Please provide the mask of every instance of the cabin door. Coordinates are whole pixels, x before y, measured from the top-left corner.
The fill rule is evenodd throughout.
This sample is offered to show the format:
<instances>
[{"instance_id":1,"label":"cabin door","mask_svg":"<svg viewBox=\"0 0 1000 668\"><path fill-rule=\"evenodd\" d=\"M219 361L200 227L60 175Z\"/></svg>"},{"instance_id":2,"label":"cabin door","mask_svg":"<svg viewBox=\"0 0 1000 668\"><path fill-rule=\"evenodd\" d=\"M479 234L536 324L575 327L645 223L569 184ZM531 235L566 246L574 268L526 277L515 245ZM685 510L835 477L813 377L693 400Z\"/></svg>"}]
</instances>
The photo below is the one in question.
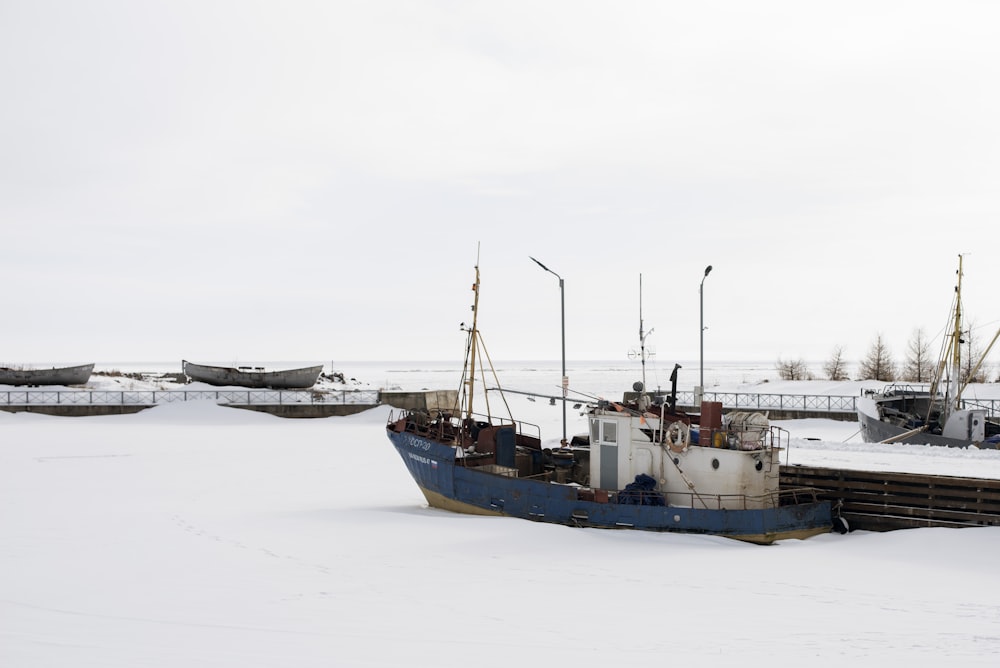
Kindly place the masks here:
<instances>
[{"instance_id":1,"label":"cabin door","mask_svg":"<svg viewBox=\"0 0 1000 668\"><path fill-rule=\"evenodd\" d=\"M651 450L647 448L638 447L633 449L633 458L632 475L636 476L640 474L644 474L655 478L659 477L654 470L653 465L653 454Z\"/></svg>"},{"instance_id":2,"label":"cabin door","mask_svg":"<svg viewBox=\"0 0 1000 668\"><path fill-rule=\"evenodd\" d=\"M618 457L619 453L618 432L618 422L611 420L595 420L595 424L598 440L600 468L597 486L602 489L618 489Z\"/></svg>"}]
</instances>

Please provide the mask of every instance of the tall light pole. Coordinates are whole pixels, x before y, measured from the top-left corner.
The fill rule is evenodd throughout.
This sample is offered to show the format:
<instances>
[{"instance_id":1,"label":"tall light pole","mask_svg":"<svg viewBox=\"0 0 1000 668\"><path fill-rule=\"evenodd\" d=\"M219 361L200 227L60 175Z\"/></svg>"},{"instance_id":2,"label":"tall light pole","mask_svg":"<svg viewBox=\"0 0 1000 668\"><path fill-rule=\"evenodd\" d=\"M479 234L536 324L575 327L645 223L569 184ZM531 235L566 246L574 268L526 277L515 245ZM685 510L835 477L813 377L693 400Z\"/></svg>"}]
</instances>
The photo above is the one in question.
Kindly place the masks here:
<instances>
[{"instance_id":1,"label":"tall light pole","mask_svg":"<svg viewBox=\"0 0 1000 668\"><path fill-rule=\"evenodd\" d=\"M704 309L703 288L705 279L712 270L712 266L708 265L704 270L704 274L699 287L700 307L700 368L699 386L697 394L697 403L700 407L704 388L704 329Z\"/></svg>"},{"instance_id":2,"label":"tall light pole","mask_svg":"<svg viewBox=\"0 0 1000 668\"><path fill-rule=\"evenodd\" d=\"M561 321L562 343L562 378L561 382L562 390L562 439L561 443L562 447L568 446L567 434L566 398L568 387L568 379L566 371L565 330L565 304L564 281L560 275L550 269L533 257L528 256L544 270L552 274L558 278L561 296Z\"/></svg>"}]
</instances>

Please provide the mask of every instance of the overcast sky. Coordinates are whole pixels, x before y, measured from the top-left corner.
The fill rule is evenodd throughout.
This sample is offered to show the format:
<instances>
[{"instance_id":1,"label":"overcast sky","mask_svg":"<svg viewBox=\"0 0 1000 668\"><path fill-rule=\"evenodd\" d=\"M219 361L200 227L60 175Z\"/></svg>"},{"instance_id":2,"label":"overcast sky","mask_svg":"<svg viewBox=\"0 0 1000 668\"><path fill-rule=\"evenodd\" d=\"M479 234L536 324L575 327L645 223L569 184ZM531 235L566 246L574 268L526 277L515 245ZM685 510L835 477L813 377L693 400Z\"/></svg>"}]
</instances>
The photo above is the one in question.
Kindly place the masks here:
<instances>
[{"instance_id":1,"label":"overcast sky","mask_svg":"<svg viewBox=\"0 0 1000 668\"><path fill-rule=\"evenodd\" d=\"M965 254L965 307L986 339L1000 320L1000 188L1000 4L992 2L634 2L198 1L6 0L0 4L0 280L0 363L171 360L246 362L261 360L444 360L461 358L477 254L482 274L480 326L493 359L560 358L559 284L528 258L533 255L564 278L569 359L623 359L638 343L640 273L645 326L660 363L699 356L699 285L706 265L715 267L704 283L705 358L725 360L825 359L840 345L848 359L861 359L879 333L899 359L916 328L935 338L945 324L960 252Z\"/></svg>"}]
</instances>

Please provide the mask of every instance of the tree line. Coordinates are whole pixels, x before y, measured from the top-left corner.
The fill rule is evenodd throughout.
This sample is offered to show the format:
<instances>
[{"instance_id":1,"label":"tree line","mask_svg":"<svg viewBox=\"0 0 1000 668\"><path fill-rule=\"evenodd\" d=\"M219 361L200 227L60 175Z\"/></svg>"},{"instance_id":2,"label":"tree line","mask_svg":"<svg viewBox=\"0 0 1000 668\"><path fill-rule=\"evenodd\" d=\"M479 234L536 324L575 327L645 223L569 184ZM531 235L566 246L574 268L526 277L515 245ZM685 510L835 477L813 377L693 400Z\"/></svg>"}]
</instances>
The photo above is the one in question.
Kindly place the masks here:
<instances>
[{"instance_id":1,"label":"tree line","mask_svg":"<svg viewBox=\"0 0 1000 668\"><path fill-rule=\"evenodd\" d=\"M887 382L902 381L907 382L930 383L936 370L939 355L931 356L931 343L922 329L918 329L913 334L907 344L903 360L898 363L881 333L877 334L863 359L858 363L855 380L875 380ZM959 382L979 383L1000 382L991 365L977 364L987 351L973 329L963 332L960 342L962 356ZM821 368L826 379L838 381L850 380L844 346L838 344ZM779 358L775 364L781 380L813 380L815 376L803 360L783 360Z\"/></svg>"}]
</instances>

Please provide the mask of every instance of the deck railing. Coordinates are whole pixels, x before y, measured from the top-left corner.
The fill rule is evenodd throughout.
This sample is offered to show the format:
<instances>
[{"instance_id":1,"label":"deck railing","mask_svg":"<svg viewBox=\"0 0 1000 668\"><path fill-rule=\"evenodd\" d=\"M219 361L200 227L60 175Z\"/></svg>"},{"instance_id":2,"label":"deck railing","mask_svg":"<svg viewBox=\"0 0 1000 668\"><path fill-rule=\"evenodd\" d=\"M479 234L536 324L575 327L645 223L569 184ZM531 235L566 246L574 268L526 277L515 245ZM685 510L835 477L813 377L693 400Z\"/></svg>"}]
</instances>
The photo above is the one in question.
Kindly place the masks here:
<instances>
[{"instance_id":1,"label":"deck railing","mask_svg":"<svg viewBox=\"0 0 1000 668\"><path fill-rule=\"evenodd\" d=\"M817 490L806 487L798 487L777 490L759 495L737 494L707 494L694 492L622 491L609 491L609 498L611 502L629 505L642 505L684 507L695 509L722 510L720 509L742 510L766 508L807 503L815 503L819 500Z\"/></svg>"}]
</instances>

